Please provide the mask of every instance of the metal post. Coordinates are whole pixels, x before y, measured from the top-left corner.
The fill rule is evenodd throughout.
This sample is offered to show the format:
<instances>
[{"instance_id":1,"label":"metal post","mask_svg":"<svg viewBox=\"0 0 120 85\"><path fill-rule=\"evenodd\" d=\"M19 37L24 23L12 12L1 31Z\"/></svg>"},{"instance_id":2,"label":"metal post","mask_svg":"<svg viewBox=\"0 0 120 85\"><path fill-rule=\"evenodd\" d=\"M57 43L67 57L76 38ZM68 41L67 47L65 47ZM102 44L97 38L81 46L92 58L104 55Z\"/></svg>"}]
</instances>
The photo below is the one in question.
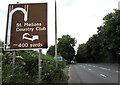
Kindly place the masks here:
<instances>
[{"instance_id":1,"label":"metal post","mask_svg":"<svg viewBox=\"0 0 120 85\"><path fill-rule=\"evenodd\" d=\"M39 79L38 77L39 80L38 80L40 84L41 80L41 63L42 51L43 50L39 49L39 53L38 64L38 72L39 70L38 75Z\"/></svg>"},{"instance_id":2,"label":"metal post","mask_svg":"<svg viewBox=\"0 0 120 85\"><path fill-rule=\"evenodd\" d=\"M3 53L2 52L3 48L1 46L0 51L0 85L2 85L2 61Z\"/></svg>"},{"instance_id":3,"label":"metal post","mask_svg":"<svg viewBox=\"0 0 120 85\"><path fill-rule=\"evenodd\" d=\"M57 60L57 9L56 0L55 1L55 55L56 65L56 69L58 67Z\"/></svg>"},{"instance_id":4,"label":"metal post","mask_svg":"<svg viewBox=\"0 0 120 85\"><path fill-rule=\"evenodd\" d=\"M12 74L14 74L15 67L15 63L16 53L17 52L13 51L13 62L12 66L13 70Z\"/></svg>"}]
</instances>

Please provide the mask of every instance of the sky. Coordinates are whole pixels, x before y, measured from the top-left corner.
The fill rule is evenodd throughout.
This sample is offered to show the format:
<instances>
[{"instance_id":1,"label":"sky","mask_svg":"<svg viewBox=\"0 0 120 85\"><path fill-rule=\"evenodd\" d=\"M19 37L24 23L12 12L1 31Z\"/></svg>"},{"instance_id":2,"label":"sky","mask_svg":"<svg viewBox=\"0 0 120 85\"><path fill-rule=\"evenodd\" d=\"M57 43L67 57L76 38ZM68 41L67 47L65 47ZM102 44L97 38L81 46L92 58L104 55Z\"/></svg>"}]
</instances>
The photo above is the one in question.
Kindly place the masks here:
<instances>
[{"instance_id":1,"label":"sky","mask_svg":"<svg viewBox=\"0 0 120 85\"><path fill-rule=\"evenodd\" d=\"M64 35L65 35L69 34L72 38L76 38L77 42L75 49L76 48L78 47L78 44L86 43L90 37L94 34L97 34L97 27L101 26L103 24L103 20L102 20L105 15L109 13L114 12L113 8L114 9L118 9L118 4L119 0L56 0L57 2L57 26L58 38L61 38L63 34ZM1 0L0 11L0 40L5 41L6 26L7 18L8 4L15 4L16 2L23 3L36 3L47 2L48 4L48 46L54 45L55 43L55 6L55 0ZM43 49L43 53L45 53L47 50L48 49Z\"/></svg>"}]
</instances>

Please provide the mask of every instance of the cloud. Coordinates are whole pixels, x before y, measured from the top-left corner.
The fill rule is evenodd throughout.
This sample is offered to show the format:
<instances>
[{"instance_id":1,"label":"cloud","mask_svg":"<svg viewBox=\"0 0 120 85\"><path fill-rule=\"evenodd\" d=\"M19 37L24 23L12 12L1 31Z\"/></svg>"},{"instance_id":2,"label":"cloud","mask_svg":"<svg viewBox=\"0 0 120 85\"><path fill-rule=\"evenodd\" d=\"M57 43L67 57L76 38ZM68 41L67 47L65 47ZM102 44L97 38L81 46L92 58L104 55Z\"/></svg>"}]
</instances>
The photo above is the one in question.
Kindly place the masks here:
<instances>
[{"instance_id":1,"label":"cloud","mask_svg":"<svg viewBox=\"0 0 120 85\"><path fill-rule=\"evenodd\" d=\"M80 0L58 0L57 2L62 6L71 6L76 4L74 3L78 3L76 2Z\"/></svg>"},{"instance_id":2,"label":"cloud","mask_svg":"<svg viewBox=\"0 0 120 85\"><path fill-rule=\"evenodd\" d=\"M92 35L97 33L97 27L101 26L103 22L102 20L105 15L113 11L113 9L117 7L117 0L116 2L113 0L108 1L108 0L107 1L101 0L95 1L97 0L82 0L84 1L78 0L74 0L74 3L73 0L64 0L66 1L61 0L57 2L60 4L58 4L57 8L58 8L57 14L58 12L58 37L59 37L65 34L69 34L73 37L75 37L78 41L78 43L85 43ZM63 5L58 5L61 4L62 3Z\"/></svg>"},{"instance_id":3,"label":"cloud","mask_svg":"<svg viewBox=\"0 0 120 85\"><path fill-rule=\"evenodd\" d=\"M108 13L112 12L114 8L117 8L118 6L118 1L120 0L57 0L55 1L57 1L57 20L58 34L58 38L62 36L63 35L68 34L72 36L70 37L75 37L77 39L78 43L78 44L83 43L85 43L89 38L91 36L97 32L97 27L101 25L102 25L102 18ZM12 4L17 2L21 3L25 3L27 2L31 3L33 2L35 3L44 1L48 1L49 5L48 3L48 43L49 46L54 44L54 39L55 27L54 25L55 21L54 2L55 0L11 0L3 0L1 1L0 10L0 17L1 21L0 26L1 26L0 30L1 34L0 35L0 39L4 40L5 34L6 25L7 17L8 4Z\"/></svg>"}]
</instances>

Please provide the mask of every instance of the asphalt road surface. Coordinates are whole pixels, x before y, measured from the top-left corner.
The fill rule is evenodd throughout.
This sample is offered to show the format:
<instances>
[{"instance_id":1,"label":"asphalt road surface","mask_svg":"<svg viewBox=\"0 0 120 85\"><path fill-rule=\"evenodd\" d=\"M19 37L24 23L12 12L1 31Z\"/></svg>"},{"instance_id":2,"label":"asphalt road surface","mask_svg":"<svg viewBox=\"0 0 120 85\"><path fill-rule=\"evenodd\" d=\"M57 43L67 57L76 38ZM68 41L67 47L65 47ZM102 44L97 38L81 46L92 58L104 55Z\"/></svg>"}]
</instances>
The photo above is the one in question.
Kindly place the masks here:
<instances>
[{"instance_id":1,"label":"asphalt road surface","mask_svg":"<svg viewBox=\"0 0 120 85\"><path fill-rule=\"evenodd\" d=\"M70 77L68 81L68 83L118 83L119 79L118 76L119 72L118 70L118 66L113 65L101 64L90 64L80 63L78 64L74 64L70 65L69 72L69 77Z\"/></svg>"}]
</instances>

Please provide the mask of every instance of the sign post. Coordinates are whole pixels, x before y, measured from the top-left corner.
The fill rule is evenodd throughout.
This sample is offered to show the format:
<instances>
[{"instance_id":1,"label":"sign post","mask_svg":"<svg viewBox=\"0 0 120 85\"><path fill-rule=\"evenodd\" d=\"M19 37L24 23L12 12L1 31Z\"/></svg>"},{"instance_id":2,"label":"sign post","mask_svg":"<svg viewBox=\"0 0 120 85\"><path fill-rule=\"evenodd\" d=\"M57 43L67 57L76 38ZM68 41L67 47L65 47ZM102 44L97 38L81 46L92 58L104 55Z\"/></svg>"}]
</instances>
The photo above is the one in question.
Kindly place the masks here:
<instances>
[{"instance_id":1,"label":"sign post","mask_svg":"<svg viewBox=\"0 0 120 85\"><path fill-rule=\"evenodd\" d=\"M13 51L13 60L12 67L13 69L12 74L14 74L15 68L15 63L16 53L17 52Z\"/></svg>"},{"instance_id":2,"label":"sign post","mask_svg":"<svg viewBox=\"0 0 120 85\"><path fill-rule=\"evenodd\" d=\"M39 61L38 69L39 79L38 77L39 80L37 81L41 82L41 63L42 51L43 50L39 49L39 54L38 63Z\"/></svg>"},{"instance_id":3,"label":"sign post","mask_svg":"<svg viewBox=\"0 0 120 85\"><path fill-rule=\"evenodd\" d=\"M2 49L4 48L0 47L0 85L2 85L2 56L3 58Z\"/></svg>"},{"instance_id":4,"label":"sign post","mask_svg":"<svg viewBox=\"0 0 120 85\"><path fill-rule=\"evenodd\" d=\"M38 69L39 83L41 80L41 58L42 54L41 52L41 48L46 48L48 47L47 36L47 3L33 3L29 4L9 4L8 9L8 16L6 32L5 45L5 50L12 51L13 51L13 72L14 74L15 64L15 59L16 53L15 55L15 50L22 50L35 49L39 49Z\"/></svg>"}]
</instances>

